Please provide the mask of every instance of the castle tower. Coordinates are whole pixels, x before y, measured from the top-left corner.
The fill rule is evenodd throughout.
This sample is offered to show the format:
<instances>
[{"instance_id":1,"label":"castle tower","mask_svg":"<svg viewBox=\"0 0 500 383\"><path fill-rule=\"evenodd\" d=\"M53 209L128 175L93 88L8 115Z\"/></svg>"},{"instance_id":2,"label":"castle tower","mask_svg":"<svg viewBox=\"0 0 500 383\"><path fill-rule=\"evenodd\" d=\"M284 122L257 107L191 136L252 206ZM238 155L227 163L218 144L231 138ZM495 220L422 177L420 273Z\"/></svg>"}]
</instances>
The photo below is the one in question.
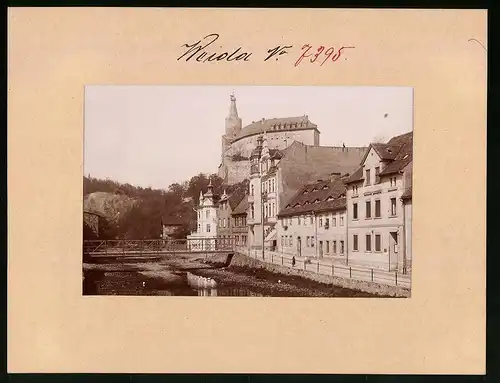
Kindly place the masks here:
<instances>
[{"instance_id":1,"label":"castle tower","mask_svg":"<svg viewBox=\"0 0 500 383\"><path fill-rule=\"evenodd\" d=\"M222 150L221 157L223 161L225 152L230 148L231 142L241 130L242 128L242 122L241 118L239 118L236 105L236 98L233 93L230 97L230 104L229 113L225 120L225 133L222 137Z\"/></svg>"},{"instance_id":2,"label":"castle tower","mask_svg":"<svg viewBox=\"0 0 500 383\"><path fill-rule=\"evenodd\" d=\"M232 141L240 132L242 128L242 120L243 119L239 118L236 104L236 98L233 92L230 96L230 104L229 113L225 120L225 132L221 139L221 164L218 175L223 179L227 177L227 166L225 156L227 151L230 149Z\"/></svg>"},{"instance_id":3,"label":"castle tower","mask_svg":"<svg viewBox=\"0 0 500 383\"><path fill-rule=\"evenodd\" d=\"M236 98L233 92L230 96L230 103L229 114L225 120L225 136L230 139L234 138L242 129L242 122L241 118L239 118L237 110L236 102Z\"/></svg>"}]
</instances>

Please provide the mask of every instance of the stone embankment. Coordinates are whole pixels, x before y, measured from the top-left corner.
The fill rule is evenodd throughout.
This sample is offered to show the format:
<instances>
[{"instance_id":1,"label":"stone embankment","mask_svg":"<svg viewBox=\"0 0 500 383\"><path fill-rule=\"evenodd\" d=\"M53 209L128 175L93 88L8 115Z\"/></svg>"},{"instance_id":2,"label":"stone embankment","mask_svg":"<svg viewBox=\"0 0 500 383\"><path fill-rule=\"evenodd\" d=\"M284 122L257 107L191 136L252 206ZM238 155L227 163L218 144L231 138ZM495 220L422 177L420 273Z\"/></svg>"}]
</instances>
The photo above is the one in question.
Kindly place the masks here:
<instances>
[{"instance_id":1,"label":"stone embankment","mask_svg":"<svg viewBox=\"0 0 500 383\"><path fill-rule=\"evenodd\" d=\"M399 286L391 286L377 283L326 275L314 272L266 262L237 253L233 255L223 254L211 255L206 257L205 262L210 264L219 266L223 265L234 271L257 270L265 270L274 274L294 276L324 284L360 291L372 294L396 297L410 297L410 289Z\"/></svg>"}]
</instances>

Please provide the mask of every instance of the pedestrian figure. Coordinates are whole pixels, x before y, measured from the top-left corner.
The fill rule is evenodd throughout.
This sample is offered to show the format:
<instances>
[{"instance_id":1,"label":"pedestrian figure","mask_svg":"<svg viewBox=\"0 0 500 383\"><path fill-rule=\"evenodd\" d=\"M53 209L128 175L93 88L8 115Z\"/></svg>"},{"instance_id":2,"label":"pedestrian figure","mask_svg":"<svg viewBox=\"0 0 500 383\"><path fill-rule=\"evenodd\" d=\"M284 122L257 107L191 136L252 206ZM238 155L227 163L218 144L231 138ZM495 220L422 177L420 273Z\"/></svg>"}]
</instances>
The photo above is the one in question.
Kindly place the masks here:
<instances>
[{"instance_id":1,"label":"pedestrian figure","mask_svg":"<svg viewBox=\"0 0 500 383\"><path fill-rule=\"evenodd\" d=\"M293 256L292 259L292 266L295 266L296 261L295 260L295 256Z\"/></svg>"}]
</instances>

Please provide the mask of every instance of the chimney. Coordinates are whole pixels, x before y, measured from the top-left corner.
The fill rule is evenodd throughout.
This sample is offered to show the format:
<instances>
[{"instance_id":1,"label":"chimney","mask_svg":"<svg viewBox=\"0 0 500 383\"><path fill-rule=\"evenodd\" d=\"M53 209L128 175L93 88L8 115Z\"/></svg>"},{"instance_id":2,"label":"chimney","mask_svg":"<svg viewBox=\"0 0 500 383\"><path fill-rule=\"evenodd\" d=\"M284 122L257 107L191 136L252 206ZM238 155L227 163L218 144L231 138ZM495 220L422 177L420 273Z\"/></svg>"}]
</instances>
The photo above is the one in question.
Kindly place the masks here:
<instances>
[{"instance_id":1,"label":"chimney","mask_svg":"<svg viewBox=\"0 0 500 383\"><path fill-rule=\"evenodd\" d=\"M330 180L333 181L341 177L341 173L337 172L332 172L330 175Z\"/></svg>"}]
</instances>

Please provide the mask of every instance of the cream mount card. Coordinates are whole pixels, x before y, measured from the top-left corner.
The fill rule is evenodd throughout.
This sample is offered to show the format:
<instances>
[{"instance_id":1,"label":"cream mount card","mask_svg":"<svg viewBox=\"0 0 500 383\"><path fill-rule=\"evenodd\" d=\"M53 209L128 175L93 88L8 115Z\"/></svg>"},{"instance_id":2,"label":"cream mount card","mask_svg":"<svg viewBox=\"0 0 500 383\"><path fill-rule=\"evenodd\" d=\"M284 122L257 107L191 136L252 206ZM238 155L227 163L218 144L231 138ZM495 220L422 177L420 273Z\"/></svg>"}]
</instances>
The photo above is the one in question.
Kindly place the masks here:
<instances>
[{"instance_id":1,"label":"cream mount card","mask_svg":"<svg viewBox=\"0 0 500 383\"><path fill-rule=\"evenodd\" d=\"M481 374L485 372L485 219L487 14L484 10L243 9L55 8L13 8L9 10L8 45L8 368L10 372L230 372ZM351 87L412 88L413 173L412 262L411 296L403 299L384 298L186 297L84 295L82 288L82 230L84 149L88 89L107 86L114 87L233 87L239 104L241 88L263 87L320 88ZM191 139L216 145L215 155L220 155L220 135L202 127ZM179 140L164 141L154 152L184 150ZM325 110L335 108L333 96L313 98ZM189 103L175 111L184 118L196 117ZM321 128L322 138L342 127L334 122ZM185 127L165 120L164 130L178 133ZM354 99L350 111L353 120L361 113ZM230 101L230 91L225 93L224 114ZM188 167L187 162L179 161L176 168ZM109 142L103 129L101 143ZM298 117L309 112L297 109ZM114 142L125 139L116 133Z\"/></svg>"}]
</instances>

